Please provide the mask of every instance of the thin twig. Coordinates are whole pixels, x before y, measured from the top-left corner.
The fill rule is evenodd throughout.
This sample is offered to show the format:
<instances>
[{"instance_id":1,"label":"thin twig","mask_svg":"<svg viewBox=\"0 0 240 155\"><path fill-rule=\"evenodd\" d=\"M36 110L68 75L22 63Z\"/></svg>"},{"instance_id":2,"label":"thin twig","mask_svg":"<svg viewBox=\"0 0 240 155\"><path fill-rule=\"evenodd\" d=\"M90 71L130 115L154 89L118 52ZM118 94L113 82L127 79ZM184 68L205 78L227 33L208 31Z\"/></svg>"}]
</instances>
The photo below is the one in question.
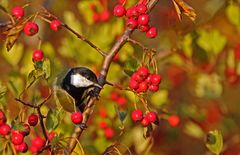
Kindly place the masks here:
<instances>
[{"instance_id":1,"label":"thin twig","mask_svg":"<svg viewBox=\"0 0 240 155\"><path fill-rule=\"evenodd\" d=\"M139 46L145 51L151 51L155 53L156 53L156 49L151 49L145 46L141 43L133 39L129 38L128 37L127 41Z\"/></svg>"},{"instance_id":2,"label":"thin twig","mask_svg":"<svg viewBox=\"0 0 240 155\"><path fill-rule=\"evenodd\" d=\"M105 57L108 55L104 52L94 44L82 35L81 35L66 24L62 23L63 28L64 27L79 38L80 39L85 42L97 51L104 57Z\"/></svg>"},{"instance_id":3,"label":"thin twig","mask_svg":"<svg viewBox=\"0 0 240 155\"><path fill-rule=\"evenodd\" d=\"M21 100L22 99L15 98L15 100L21 103L26 106L28 106L32 108L38 108L38 106L30 104L31 103L27 103Z\"/></svg>"}]
</instances>

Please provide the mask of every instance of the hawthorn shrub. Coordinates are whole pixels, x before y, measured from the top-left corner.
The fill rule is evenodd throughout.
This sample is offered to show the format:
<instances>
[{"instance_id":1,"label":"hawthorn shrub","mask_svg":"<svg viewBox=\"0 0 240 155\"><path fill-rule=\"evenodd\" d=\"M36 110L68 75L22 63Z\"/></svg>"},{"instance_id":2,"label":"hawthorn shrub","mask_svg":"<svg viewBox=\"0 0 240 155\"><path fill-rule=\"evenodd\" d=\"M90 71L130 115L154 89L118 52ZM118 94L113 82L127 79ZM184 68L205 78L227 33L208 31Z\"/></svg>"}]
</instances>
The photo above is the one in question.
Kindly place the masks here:
<instances>
[{"instance_id":1,"label":"hawthorn shrub","mask_svg":"<svg viewBox=\"0 0 240 155\"><path fill-rule=\"evenodd\" d=\"M163 1L155 0L104 0L52 1L10 1L2 0L0 6L0 30L1 46L0 69L2 73L0 81L0 145L0 154L134 154L192 154L199 155L212 153L217 154L230 155L239 153L239 134L237 129L239 125L239 67L240 53L239 32L239 16L240 4L236 1L207 1L167 0Z\"/></svg>"}]
</instances>

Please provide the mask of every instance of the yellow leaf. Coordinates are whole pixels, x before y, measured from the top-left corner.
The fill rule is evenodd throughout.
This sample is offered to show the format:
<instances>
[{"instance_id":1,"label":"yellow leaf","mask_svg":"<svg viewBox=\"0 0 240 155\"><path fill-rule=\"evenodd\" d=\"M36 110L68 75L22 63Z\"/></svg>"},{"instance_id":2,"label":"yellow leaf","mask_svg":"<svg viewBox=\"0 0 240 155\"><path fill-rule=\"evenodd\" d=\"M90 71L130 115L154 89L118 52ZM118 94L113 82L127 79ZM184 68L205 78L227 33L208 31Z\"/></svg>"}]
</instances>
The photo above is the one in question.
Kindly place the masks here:
<instances>
[{"instance_id":1,"label":"yellow leaf","mask_svg":"<svg viewBox=\"0 0 240 155\"><path fill-rule=\"evenodd\" d=\"M179 20L181 20L181 16L183 12L186 16L187 16L193 21L195 21L196 17L196 14L194 9L182 0L172 0L173 3L179 18Z\"/></svg>"}]
</instances>

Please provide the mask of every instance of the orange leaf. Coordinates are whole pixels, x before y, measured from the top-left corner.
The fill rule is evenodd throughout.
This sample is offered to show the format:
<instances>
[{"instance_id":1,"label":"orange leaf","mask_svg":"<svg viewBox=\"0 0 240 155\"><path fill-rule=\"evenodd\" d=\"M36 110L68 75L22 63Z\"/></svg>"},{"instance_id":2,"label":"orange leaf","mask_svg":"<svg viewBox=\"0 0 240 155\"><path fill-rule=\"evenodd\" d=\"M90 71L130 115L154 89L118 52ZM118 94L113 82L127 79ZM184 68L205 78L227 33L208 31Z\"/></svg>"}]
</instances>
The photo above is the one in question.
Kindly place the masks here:
<instances>
[{"instance_id":1,"label":"orange leaf","mask_svg":"<svg viewBox=\"0 0 240 155\"><path fill-rule=\"evenodd\" d=\"M187 16L193 21L195 21L196 17L196 14L194 9L185 2L182 0L172 0L173 3L177 13L179 20L181 20L181 16L183 12L186 16Z\"/></svg>"}]
</instances>

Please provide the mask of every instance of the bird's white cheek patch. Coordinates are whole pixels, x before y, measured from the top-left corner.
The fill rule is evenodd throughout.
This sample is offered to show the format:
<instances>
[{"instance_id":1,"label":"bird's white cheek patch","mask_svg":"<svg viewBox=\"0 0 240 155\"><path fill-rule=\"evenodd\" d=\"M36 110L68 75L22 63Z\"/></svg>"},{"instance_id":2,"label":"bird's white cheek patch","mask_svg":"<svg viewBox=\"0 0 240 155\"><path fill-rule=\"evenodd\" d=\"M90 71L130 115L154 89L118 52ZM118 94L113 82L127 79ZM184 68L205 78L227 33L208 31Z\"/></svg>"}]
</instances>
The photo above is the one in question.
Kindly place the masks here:
<instances>
[{"instance_id":1,"label":"bird's white cheek patch","mask_svg":"<svg viewBox=\"0 0 240 155\"><path fill-rule=\"evenodd\" d=\"M87 79L79 74L74 74L76 75L71 75L71 84L78 88L81 87L87 87L93 85L93 82Z\"/></svg>"}]
</instances>

